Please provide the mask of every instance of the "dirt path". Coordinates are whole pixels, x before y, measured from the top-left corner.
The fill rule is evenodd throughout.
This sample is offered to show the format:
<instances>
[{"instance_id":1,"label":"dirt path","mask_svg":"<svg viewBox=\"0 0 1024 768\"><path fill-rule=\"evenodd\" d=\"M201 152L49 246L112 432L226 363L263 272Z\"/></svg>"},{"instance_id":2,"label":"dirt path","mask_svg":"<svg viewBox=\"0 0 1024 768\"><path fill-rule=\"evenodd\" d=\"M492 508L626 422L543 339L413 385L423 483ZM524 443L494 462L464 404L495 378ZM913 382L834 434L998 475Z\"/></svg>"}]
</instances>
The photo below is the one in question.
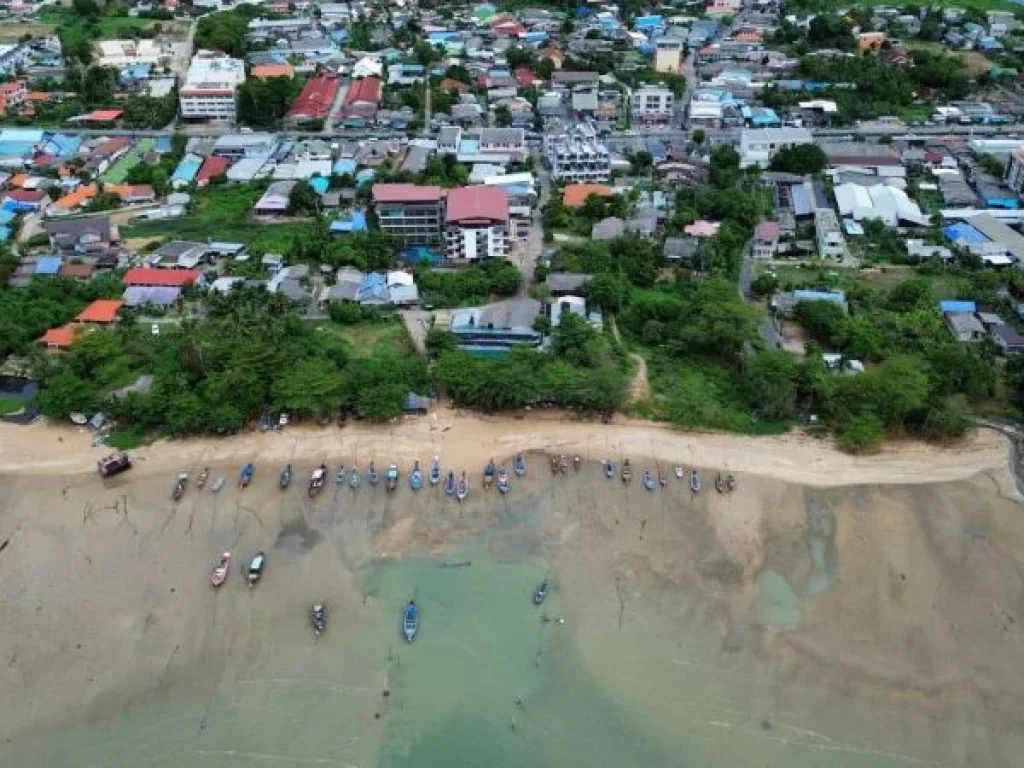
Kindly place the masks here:
<instances>
[{"instance_id":1,"label":"dirt path","mask_svg":"<svg viewBox=\"0 0 1024 768\"><path fill-rule=\"evenodd\" d=\"M635 402L646 399L650 395L650 391L647 372L647 365L645 359L640 355L636 353L630 353L629 357L636 365L636 369L630 387L630 401Z\"/></svg>"}]
</instances>

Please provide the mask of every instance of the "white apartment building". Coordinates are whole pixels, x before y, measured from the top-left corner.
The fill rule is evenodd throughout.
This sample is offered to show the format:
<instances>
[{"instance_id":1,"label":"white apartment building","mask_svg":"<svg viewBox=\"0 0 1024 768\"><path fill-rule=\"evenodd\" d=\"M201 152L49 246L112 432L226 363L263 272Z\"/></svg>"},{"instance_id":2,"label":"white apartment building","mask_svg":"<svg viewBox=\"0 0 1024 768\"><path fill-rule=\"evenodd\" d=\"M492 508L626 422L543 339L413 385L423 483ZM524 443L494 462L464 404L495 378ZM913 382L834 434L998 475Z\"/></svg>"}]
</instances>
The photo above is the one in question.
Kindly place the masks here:
<instances>
[{"instance_id":1,"label":"white apartment building","mask_svg":"<svg viewBox=\"0 0 1024 768\"><path fill-rule=\"evenodd\" d=\"M577 125L563 133L544 134L544 156L553 181L581 183L607 181L611 175L611 156L609 150L597 137L593 129L583 125Z\"/></svg>"},{"instance_id":2,"label":"white apartment building","mask_svg":"<svg viewBox=\"0 0 1024 768\"><path fill-rule=\"evenodd\" d=\"M452 260L475 261L490 258L505 258L509 250L509 207L506 192L501 187L477 185L452 189L448 194L445 217L445 248L447 257Z\"/></svg>"},{"instance_id":3,"label":"white apartment building","mask_svg":"<svg viewBox=\"0 0 1024 768\"><path fill-rule=\"evenodd\" d=\"M646 85L633 91L630 96L630 103L631 113L634 121L645 123L667 123L672 121L675 103L674 94L666 87L658 85Z\"/></svg>"},{"instance_id":4,"label":"white apartment building","mask_svg":"<svg viewBox=\"0 0 1024 768\"><path fill-rule=\"evenodd\" d=\"M233 122L237 119L236 90L246 80L244 62L214 51L200 51L192 61L184 83L179 92L179 100L182 119L190 120L221 120Z\"/></svg>"},{"instance_id":5,"label":"white apartment building","mask_svg":"<svg viewBox=\"0 0 1024 768\"><path fill-rule=\"evenodd\" d=\"M767 167L775 153L783 148L812 143L813 139L811 132L805 128L783 127L781 128L745 129L741 132L739 151L741 162L741 167L747 167L755 165Z\"/></svg>"},{"instance_id":6,"label":"white apartment building","mask_svg":"<svg viewBox=\"0 0 1024 768\"><path fill-rule=\"evenodd\" d=\"M814 216L817 250L820 258L840 261L845 260L848 254L847 245L838 218L833 210L829 208L820 208L814 211Z\"/></svg>"}]
</instances>

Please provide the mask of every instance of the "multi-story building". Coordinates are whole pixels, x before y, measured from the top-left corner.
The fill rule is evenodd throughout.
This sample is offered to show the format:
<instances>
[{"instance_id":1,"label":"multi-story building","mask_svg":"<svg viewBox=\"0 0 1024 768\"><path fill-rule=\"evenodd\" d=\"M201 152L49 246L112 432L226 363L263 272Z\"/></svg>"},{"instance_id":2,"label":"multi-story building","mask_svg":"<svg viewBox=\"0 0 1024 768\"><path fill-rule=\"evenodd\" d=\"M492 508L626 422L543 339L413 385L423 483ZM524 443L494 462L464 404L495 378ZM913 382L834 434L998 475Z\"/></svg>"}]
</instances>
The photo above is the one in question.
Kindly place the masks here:
<instances>
[{"instance_id":1,"label":"multi-story building","mask_svg":"<svg viewBox=\"0 0 1024 768\"><path fill-rule=\"evenodd\" d=\"M809 130L803 128L783 127L781 128L746 129L741 132L739 153L742 167L757 165L764 167L768 165L776 152L784 148L805 144L813 143L813 137Z\"/></svg>"},{"instance_id":2,"label":"multi-story building","mask_svg":"<svg viewBox=\"0 0 1024 768\"><path fill-rule=\"evenodd\" d=\"M9 82L0 84L0 114L4 114L13 107L18 107L26 101L28 94L26 80L20 79Z\"/></svg>"},{"instance_id":3,"label":"multi-story building","mask_svg":"<svg viewBox=\"0 0 1024 768\"><path fill-rule=\"evenodd\" d=\"M409 184L375 184L371 190L380 229L401 245L440 245L444 210L444 191L441 187Z\"/></svg>"},{"instance_id":4,"label":"multi-story building","mask_svg":"<svg viewBox=\"0 0 1024 768\"><path fill-rule=\"evenodd\" d=\"M584 125L576 125L563 132L544 134L544 150L545 158L552 180L559 182L592 182L607 181L611 174L611 156L607 147L598 139L594 130Z\"/></svg>"},{"instance_id":5,"label":"multi-story building","mask_svg":"<svg viewBox=\"0 0 1024 768\"><path fill-rule=\"evenodd\" d=\"M655 39L655 71L666 73L678 74L682 71L683 52L686 42L681 38L670 36L665 36Z\"/></svg>"},{"instance_id":6,"label":"multi-story building","mask_svg":"<svg viewBox=\"0 0 1024 768\"><path fill-rule=\"evenodd\" d=\"M167 46L163 46L153 40L115 39L100 41L93 45L93 54L97 65L120 69L143 64L154 66L171 62L173 51Z\"/></svg>"},{"instance_id":7,"label":"multi-story building","mask_svg":"<svg viewBox=\"0 0 1024 768\"><path fill-rule=\"evenodd\" d=\"M1019 147L1011 150L1009 154L1008 162L1004 176L1004 181L1009 188L1019 195L1024 194L1024 148Z\"/></svg>"},{"instance_id":8,"label":"multi-story building","mask_svg":"<svg viewBox=\"0 0 1024 768\"><path fill-rule=\"evenodd\" d=\"M474 261L489 258L504 258L509 252L509 205L507 195L501 187L477 185L451 190L448 194L445 218L445 246L447 257L452 260Z\"/></svg>"},{"instance_id":9,"label":"multi-story building","mask_svg":"<svg viewBox=\"0 0 1024 768\"><path fill-rule=\"evenodd\" d=\"M236 89L246 80L244 62L213 51L199 51L191 63L184 83L179 93L179 100L182 119L190 120L221 120L233 122L237 119Z\"/></svg>"},{"instance_id":10,"label":"multi-story building","mask_svg":"<svg viewBox=\"0 0 1024 768\"><path fill-rule=\"evenodd\" d=\"M674 113L675 98L671 90L664 86L658 85L646 85L633 91L630 96L630 104L633 121L649 124L654 123L671 123Z\"/></svg>"},{"instance_id":11,"label":"multi-story building","mask_svg":"<svg viewBox=\"0 0 1024 768\"><path fill-rule=\"evenodd\" d=\"M814 216L817 250L820 258L841 261L847 257L847 245L837 216L831 208L820 208L814 211Z\"/></svg>"},{"instance_id":12,"label":"multi-story building","mask_svg":"<svg viewBox=\"0 0 1024 768\"><path fill-rule=\"evenodd\" d=\"M521 128L482 128L479 132L479 154L493 154L510 156L515 160L523 159L529 153L525 142L525 131Z\"/></svg>"}]
</instances>

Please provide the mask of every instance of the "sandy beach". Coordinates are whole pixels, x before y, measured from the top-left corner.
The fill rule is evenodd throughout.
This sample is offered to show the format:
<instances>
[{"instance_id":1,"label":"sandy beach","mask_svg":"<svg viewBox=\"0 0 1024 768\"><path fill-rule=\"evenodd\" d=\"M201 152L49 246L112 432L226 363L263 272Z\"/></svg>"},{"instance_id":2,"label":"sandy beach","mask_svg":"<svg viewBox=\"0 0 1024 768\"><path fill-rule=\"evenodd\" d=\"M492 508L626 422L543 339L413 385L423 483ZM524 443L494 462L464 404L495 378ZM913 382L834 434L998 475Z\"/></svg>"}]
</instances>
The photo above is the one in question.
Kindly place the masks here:
<instances>
[{"instance_id":1,"label":"sandy beach","mask_svg":"<svg viewBox=\"0 0 1024 768\"><path fill-rule=\"evenodd\" d=\"M585 423L554 414L494 418L442 411L388 427L296 428L216 440L163 441L135 452L136 469L109 482L98 479L88 432L43 424L0 428L0 681L0 763L62 765L565 765L584 755L592 765L737 765L1014 765L1024 744L1021 618L1024 614L1024 525L1005 438L987 430L952 448L902 443L870 457L848 457L821 440L798 435L770 438L684 433L640 422ZM460 507L437 488L395 493L331 486L313 503L303 492L312 467L397 462L405 475L414 459L426 467L433 455L474 481L470 500ZM480 490L480 471L490 456L502 463L527 450L531 469L506 498ZM653 493L602 478L598 462L605 457L669 475L668 486ZM190 487L181 503L169 499L173 474L207 467L228 480L220 495ZM425 635L408 649L395 636L396 613L412 593L425 605ZM242 588L237 568L257 548L269 552L268 576L254 591ZM544 623L525 597L543 572L557 585L546 610L566 621ZM310 602L326 599L335 618L321 641L312 643L306 615ZM224 549L237 557L227 586L212 591L208 581L213 558ZM546 455L565 452L586 458L581 473L552 478ZM707 487L697 496L670 473L675 464L701 467ZM716 494L709 479L726 468L740 478L736 493ZM245 460L257 466L253 487L240 492L233 481ZM284 494L276 486L282 464L293 463L297 482Z\"/></svg>"}]
</instances>

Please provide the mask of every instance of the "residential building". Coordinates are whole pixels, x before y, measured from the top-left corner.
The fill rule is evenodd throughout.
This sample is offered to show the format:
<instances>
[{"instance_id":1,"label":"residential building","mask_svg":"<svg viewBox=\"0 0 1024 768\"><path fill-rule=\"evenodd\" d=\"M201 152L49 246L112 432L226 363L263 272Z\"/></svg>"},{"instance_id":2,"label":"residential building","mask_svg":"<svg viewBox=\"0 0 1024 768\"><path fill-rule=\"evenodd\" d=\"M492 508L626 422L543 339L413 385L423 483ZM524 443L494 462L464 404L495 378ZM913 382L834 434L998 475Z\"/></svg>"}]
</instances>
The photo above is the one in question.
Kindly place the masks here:
<instances>
[{"instance_id":1,"label":"residential building","mask_svg":"<svg viewBox=\"0 0 1024 768\"><path fill-rule=\"evenodd\" d=\"M480 308L462 309L454 311L451 318L450 330L458 337L461 348L474 351L495 353L508 351L521 344L537 347L543 342L543 334L533 329L533 324L541 309L541 303L534 299L514 299Z\"/></svg>"},{"instance_id":2,"label":"residential building","mask_svg":"<svg viewBox=\"0 0 1024 768\"><path fill-rule=\"evenodd\" d=\"M838 218L833 210L829 208L820 208L814 211L814 219L818 257L825 259L844 260L847 255L847 247Z\"/></svg>"},{"instance_id":3,"label":"residential building","mask_svg":"<svg viewBox=\"0 0 1024 768\"><path fill-rule=\"evenodd\" d=\"M742 168L756 165L767 167L775 153L783 148L812 143L813 139L811 132L804 128L784 127L781 128L745 129L741 132L739 152Z\"/></svg>"},{"instance_id":4,"label":"residential building","mask_svg":"<svg viewBox=\"0 0 1024 768\"><path fill-rule=\"evenodd\" d=\"M1011 150L1008 159L1004 176L1004 182L1010 189L1019 195L1024 194L1024 147L1019 147Z\"/></svg>"},{"instance_id":5,"label":"residential building","mask_svg":"<svg viewBox=\"0 0 1024 768\"><path fill-rule=\"evenodd\" d=\"M334 72L326 72L309 80L293 103L284 117L285 125L294 126L315 121L324 121L329 113L339 89L339 82L337 76Z\"/></svg>"},{"instance_id":6,"label":"residential building","mask_svg":"<svg viewBox=\"0 0 1024 768\"><path fill-rule=\"evenodd\" d=\"M437 186L423 186L411 184L374 184L372 194L380 229L401 245L438 245L441 240L444 206L444 190Z\"/></svg>"},{"instance_id":7,"label":"residential building","mask_svg":"<svg viewBox=\"0 0 1024 768\"><path fill-rule=\"evenodd\" d=\"M525 141L525 131L521 128L484 128L479 130L479 153L484 154L510 155L516 160L525 158L528 152Z\"/></svg>"},{"instance_id":8,"label":"residential building","mask_svg":"<svg viewBox=\"0 0 1024 768\"><path fill-rule=\"evenodd\" d=\"M374 118L379 107L382 91L381 81L378 77L370 76L351 82L345 96L343 104L343 114L347 125L362 125Z\"/></svg>"},{"instance_id":9,"label":"residential building","mask_svg":"<svg viewBox=\"0 0 1024 768\"><path fill-rule=\"evenodd\" d=\"M45 221L43 228L50 239L50 246L58 255L79 256L105 252L110 246L118 241L118 234L108 216Z\"/></svg>"},{"instance_id":10,"label":"residential building","mask_svg":"<svg viewBox=\"0 0 1024 768\"><path fill-rule=\"evenodd\" d=\"M772 259L777 252L780 233L780 225L774 221L762 221L756 226L753 247L753 255L755 259Z\"/></svg>"},{"instance_id":11,"label":"residential building","mask_svg":"<svg viewBox=\"0 0 1024 768\"><path fill-rule=\"evenodd\" d=\"M0 114L4 114L12 108L17 107L25 103L28 97L27 85L25 80L17 80L0 84Z\"/></svg>"},{"instance_id":12,"label":"residential building","mask_svg":"<svg viewBox=\"0 0 1024 768\"><path fill-rule=\"evenodd\" d=\"M219 120L235 122L237 117L236 88L246 80L244 62L214 51L200 51L193 59L179 94L181 117L187 120Z\"/></svg>"},{"instance_id":13,"label":"residential building","mask_svg":"<svg viewBox=\"0 0 1024 768\"><path fill-rule=\"evenodd\" d=\"M552 180L556 182L596 182L607 181L611 175L611 156L609 150L597 137L594 131L582 125L577 125L559 133L548 133L544 135L544 155Z\"/></svg>"},{"instance_id":14,"label":"residential building","mask_svg":"<svg viewBox=\"0 0 1024 768\"><path fill-rule=\"evenodd\" d=\"M630 96L630 103L631 113L634 121L648 124L655 123L666 123L671 122L674 114L674 95L668 88L660 85L646 85L633 91Z\"/></svg>"},{"instance_id":15,"label":"residential building","mask_svg":"<svg viewBox=\"0 0 1024 768\"><path fill-rule=\"evenodd\" d=\"M508 198L504 190L496 186L475 185L451 190L448 194L445 217L445 246L448 259L472 261L488 258L503 258L507 255L509 246L509 222L510 218Z\"/></svg>"},{"instance_id":16,"label":"residential building","mask_svg":"<svg viewBox=\"0 0 1024 768\"><path fill-rule=\"evenodd\" d=\"M599 88L597 84L580 84L572 87L571 94L571 107L573 112L577 114L589 114L595 112L599 105Z\"/></svg>"},{"instance_id":17,"label":"residential building","mask_svg":"<svg viewBox=\"0 0 1024 768\"><path fill-rule=\"evenodd\" d=\"M94 62L97 66L112 67L121 70L141 64L146 64L154 66L169 62L172 56L172 51L167 47L161 45L154 40L148 39L133 40L129 39L101 40L94 44Z\"/></svg>"}]
</instances>

